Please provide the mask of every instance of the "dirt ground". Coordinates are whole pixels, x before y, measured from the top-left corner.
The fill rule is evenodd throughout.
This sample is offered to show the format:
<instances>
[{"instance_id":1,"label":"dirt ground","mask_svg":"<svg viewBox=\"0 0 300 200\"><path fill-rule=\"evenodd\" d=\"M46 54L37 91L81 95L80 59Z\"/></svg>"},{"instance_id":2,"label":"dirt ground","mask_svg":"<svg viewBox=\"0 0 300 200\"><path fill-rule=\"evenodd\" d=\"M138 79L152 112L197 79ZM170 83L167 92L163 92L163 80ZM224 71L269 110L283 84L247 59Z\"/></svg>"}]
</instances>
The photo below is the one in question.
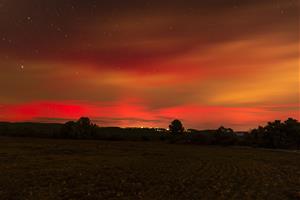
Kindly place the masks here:
<instances>
[{"instance_id":1,"label":"dirt ground","mask_svg":"<svg viewBox=\"0 0 300 200\"><path fill-rule=\"evenodd\" d=\"M0 199L9 200L27 199L34 200L47 199L51 200L68 199L157 199L165 200L172 199L188 200L199 199L295 199L300 198L300 153L268 151L258 149L172 144L161 142L128 142L69 140L13 138L0 137Z\"/></svg>"}]
</instances>

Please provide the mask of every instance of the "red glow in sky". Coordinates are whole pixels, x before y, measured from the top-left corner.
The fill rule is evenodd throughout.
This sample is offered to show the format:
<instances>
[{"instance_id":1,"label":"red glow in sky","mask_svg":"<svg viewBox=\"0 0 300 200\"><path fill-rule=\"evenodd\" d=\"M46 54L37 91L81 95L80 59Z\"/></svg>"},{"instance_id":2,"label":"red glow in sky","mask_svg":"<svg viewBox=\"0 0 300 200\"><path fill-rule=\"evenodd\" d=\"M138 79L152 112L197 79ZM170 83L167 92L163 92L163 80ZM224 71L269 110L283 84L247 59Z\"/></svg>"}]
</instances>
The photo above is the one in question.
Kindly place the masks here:
<instances>
[{"instance_id":1,"label":"red glow in sky","mask_svg":"<svg viewBox=\"0 0 300 200\"><path fill-rule=\"evenodd\" d=\"M0 2L0 121L22 121L63 122L85 116L89 117L101 126L136 126L167 127L170 121L175 118L181 119L187 128L216 128L221 125L228 126L238 130L247 130L274 119L299 118L299 7L299 2L295 0L279 1L268 1L248 0L241 2L232 0L190 1L155 2L114 0L110 1L40 1L30 0L22 2L14 0Z\"/></svg>"}]
</instances>

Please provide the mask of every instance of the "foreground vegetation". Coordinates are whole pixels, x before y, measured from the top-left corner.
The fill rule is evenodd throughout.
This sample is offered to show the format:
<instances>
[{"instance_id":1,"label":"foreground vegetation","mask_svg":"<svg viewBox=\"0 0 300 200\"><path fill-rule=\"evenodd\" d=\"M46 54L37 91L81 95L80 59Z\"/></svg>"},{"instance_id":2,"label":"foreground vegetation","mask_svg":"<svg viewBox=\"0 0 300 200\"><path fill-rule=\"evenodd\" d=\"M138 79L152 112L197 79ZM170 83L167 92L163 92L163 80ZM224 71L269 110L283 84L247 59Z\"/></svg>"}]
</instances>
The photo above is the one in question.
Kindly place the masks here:
<instances>
[{"instance_id":1,"label":"foreground vegetation","mask_svg":"<svg viewBox=\"0 0 300 200\"><path fill-rule=\"evenodd\" d=\"M300 154L296 153L280 152L249 148L187 145L183 144L168 144L160 142L107 141L85 140L64 140L0 137L0 199L14 200L23 199L46 199L50 200L71 199L159 199L163 200L176 199L297 199L300 191Z\"/></svg>"}]
</instances>

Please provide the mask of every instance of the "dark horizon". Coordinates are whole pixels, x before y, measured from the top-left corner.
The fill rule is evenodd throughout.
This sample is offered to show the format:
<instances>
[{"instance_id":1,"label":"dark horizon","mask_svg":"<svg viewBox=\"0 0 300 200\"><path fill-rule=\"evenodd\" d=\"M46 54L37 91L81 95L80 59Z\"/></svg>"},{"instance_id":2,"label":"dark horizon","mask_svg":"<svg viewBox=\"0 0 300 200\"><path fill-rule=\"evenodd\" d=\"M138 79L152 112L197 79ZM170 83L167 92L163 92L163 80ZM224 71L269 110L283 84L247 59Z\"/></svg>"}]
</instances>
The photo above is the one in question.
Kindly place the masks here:
<instances>
[{"instance_id":1,"label":"dark horizon","mask_svg":"<svg viewBox=\"0 0 300 200\"><path fill-rule=\"evenodd\" d=\"M169 124L166 124L165 127L156 127L138 126L119 126L115 125L109 126L103 126L99 123L97 123L97 121L90 118L91 122L95 124L100 128L139 128L144 129L142 128L149 129L163 129L168 130L169 128L168 129ZM20 123L47 124L58 124L62 125L70 121L74 121L75 122L79 119L65 119L64 121L56 122L42 121L0 121L0 123ZM272 122L276 120L276 119L269 121L264 124L258 124L252 128L251 128L247 130L243 130L233 129L235 133L236 132L245 132L249 133L253 130L260 126L263 126L267 125L268 122ZM208 130L215 130L221 127L224 127L224 125L220 124L221 125L214 127L216 128L201 129L190 127L186 127L185 125L184 127L186 131L190 129L191 130L205 131ZM287 118L282 121L284 121L288 119L294 119L290 117ZM226 126L227 128L231 128L230 126ZM184 121L183 120L183 124L184 126Z\"/></svg>"}]
</instances>

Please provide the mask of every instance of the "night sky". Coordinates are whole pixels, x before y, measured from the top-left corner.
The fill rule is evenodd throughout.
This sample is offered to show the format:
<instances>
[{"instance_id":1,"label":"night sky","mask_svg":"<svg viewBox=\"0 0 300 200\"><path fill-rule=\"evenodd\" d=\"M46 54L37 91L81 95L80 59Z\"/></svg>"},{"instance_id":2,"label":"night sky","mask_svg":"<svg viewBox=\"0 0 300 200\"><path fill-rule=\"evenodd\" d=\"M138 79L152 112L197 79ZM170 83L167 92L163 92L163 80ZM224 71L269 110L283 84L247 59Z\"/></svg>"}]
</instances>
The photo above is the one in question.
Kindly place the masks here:
<instances>
[{"instance_id":1,"label":"night sky","mask_svg":"<svg viewBox=\"0 0 300 200\"><path fill-rule=\"evenodd\" d=\"M187 128L216 128L221 125L228 126L237 130L247 130L271 120L293 117L299 120L299 43L299 0L209 0L205 1L173 0L156 1L128 0L0 0L0 121L16 121L63 122L85 116L89 117L100 126L134 126L167 127L170 121L175 118L181 119Z\"/></svg>"}]
</instances>

